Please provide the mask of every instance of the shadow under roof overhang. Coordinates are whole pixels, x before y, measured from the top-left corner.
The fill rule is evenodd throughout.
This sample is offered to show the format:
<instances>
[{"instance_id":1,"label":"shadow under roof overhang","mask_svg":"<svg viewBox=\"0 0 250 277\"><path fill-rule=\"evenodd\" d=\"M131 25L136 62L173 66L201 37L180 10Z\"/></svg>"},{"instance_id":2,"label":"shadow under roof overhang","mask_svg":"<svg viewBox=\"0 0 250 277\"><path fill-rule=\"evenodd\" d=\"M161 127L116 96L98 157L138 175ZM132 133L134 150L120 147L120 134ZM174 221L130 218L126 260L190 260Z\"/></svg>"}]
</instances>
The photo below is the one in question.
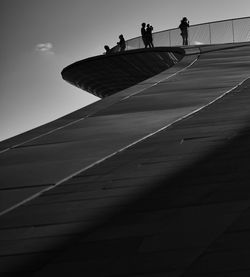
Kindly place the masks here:
<instances>
[{"instance_id":1,"label":"shadow under roof overhang","mask_svg":"<svg viewBox=\"0 0 250 277\"><path fill-rule=\"evenodd\" d=\"M81 89L89 92L99 97L103 98L134 85L151 77L169 68L179 62L184 57L185 53L184 49L177 47L156 47L154 48L131 50L120 53L114 53L107 55L101 55L89 58L73 63L62 70L62 78L73 85Z\"/></svg>"}]
</instances>

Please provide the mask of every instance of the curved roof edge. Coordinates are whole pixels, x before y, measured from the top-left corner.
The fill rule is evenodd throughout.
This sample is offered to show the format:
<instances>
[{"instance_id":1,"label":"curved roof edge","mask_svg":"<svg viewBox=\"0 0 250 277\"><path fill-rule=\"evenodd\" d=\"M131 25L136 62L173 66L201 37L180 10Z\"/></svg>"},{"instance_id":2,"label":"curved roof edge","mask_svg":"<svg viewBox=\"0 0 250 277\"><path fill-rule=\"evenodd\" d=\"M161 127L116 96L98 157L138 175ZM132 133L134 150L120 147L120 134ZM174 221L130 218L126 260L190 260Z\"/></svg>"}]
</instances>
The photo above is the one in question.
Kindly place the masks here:
<instances>
[{"instance_id":1,"label":"curved roof edge","mask_svg":"<svg viewBox=\"0 0 250 277\"><path fill-rule=\"evenodd\" d=\"M144 49L140 49L132 50L120 53L114 53L107 55L101 55L85 59L72 64L63 69L61 73L63 79L75 86L102 98L110 95L134 85L151 77L169 68L179 62L185 56L185 49L178 47L154 47L156 48Z\"/></svg>"}]
</instances>

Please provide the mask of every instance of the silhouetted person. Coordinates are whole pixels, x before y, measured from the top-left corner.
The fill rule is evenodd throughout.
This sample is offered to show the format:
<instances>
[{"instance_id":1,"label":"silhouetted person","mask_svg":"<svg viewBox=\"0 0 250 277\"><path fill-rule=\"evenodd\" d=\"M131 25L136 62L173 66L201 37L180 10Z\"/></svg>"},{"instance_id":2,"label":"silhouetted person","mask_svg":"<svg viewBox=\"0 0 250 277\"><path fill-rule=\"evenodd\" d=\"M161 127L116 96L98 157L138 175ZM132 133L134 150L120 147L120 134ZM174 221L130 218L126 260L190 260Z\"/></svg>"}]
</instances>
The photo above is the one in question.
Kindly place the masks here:
<instances>
[{"instance_id":1,"label":"silhouetted person","mask_svg":"<svg viewBox=\"0 0 250 277\"><path fill-rule=\"evenodd\" d=\"M106 55L111 53L111 50L108 45L105 45L104 48L106 51L105 55L106 53Z\"/></svg>"},{"instance_id":2,"label":"silhouetted person","mask_svg":"<svg viewBox=\"0 0 250 277\"><path fill-rule=\"evenodd\" d=\"M141 31L142 39L145 47L146 49L149 45L147 34L145 27L146 29L146 23L142 23L141 25L142 27L141 26Z\"/></svg>"},{"instance_id":3,"label":"silhouetted person","mask_svg":"<svg viewBox=\"0 0 250 277\"><path fill-rule=\"evenodd\" d=\"M119 39L119 42L116 44L119 46L120 52L122 52L126 49L126 45L125 40L122 34L119 36L120 41Z\"/></svg>"},{"instance_id":4,"label":"silhouetted person","mask_svg":"<svg viewBox=\"0 0 250 277\"><path fill-rule=\"evenodd\" d=\"M153 35L152 37L153 26L152 26L149 24L147 24L146 33L146 39L148 42L148 44L150 48L154 47L153 42Z\"/></svg>"},{"instance_id":5,"label":"silhouetted person","mask_svg":"<svg viewBox=\"0 0 250 277\"><path fill-rule=\"evenodd\" d=\"M181 34L183 41L183 45L188 45L188 34L189 22L186 17L183 17L179 26L180 31L181 29Z\"/></svg>"}]
</instances>

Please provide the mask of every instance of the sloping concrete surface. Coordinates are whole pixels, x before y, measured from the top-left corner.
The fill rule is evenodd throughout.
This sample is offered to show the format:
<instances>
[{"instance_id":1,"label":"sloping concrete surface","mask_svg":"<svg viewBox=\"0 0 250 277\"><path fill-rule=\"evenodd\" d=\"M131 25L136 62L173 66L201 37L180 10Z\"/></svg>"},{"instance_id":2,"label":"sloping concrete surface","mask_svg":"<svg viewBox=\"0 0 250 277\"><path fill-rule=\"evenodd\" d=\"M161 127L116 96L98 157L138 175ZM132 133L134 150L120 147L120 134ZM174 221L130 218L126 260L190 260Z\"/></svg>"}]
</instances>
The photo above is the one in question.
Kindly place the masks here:
<instances>
[{"instance_id":1,"label":"sloping concrete surface","mask_svg":"<svg viewBox=\"0 0 250 277\"><path fill-rule=\"evenodd\" d=\"M208 46L186 49L187 54L179 64L166 71L131 88L127 89L72 114L75 119L44 135L39 134L38 138L26 137L27 142L23 143L15 137L11 148L11 141L5 142L0 155L1 197L2 212L0 230L0 271L3 276L52 276L56 275L111 276L249 276L249 247L247 242L249 237L249 165L248 161L249 105L250 45L236 45Z\"/></svg>"},{"instance_id":2,"label":"sloping concrete surface","mask_svg":"<svg viewBox=\"0 0 250 277\"><path fill-rule=\"evenodd\" d=\"M155 130L166 122L171 122L171 118L166 119L166 114L159 112L160 118L152 117L149 122L144 120L146 114L137 118L128 114L128 120L124 117L117 120L111 117L93 116L97 113L125 100L130 96L156 85L159 81L167 79L189 66L197 58L195 57L186 57L178 66L149 79L131 88L109 97L91 105L70 115L58 120L54 123L43 126L37 130L38 134L28 133L23 141L18 137L3 143L2 151L0 157L0 180L2 184L0 198L1 196L0 212L5 213L5 211L21 203L35 194L52 187L60 183L65 179L111 155L130 144ZM142 124L141 128L136 127ZM109 142L112 136L112 143Z\"/></svg>"}]
</instances>

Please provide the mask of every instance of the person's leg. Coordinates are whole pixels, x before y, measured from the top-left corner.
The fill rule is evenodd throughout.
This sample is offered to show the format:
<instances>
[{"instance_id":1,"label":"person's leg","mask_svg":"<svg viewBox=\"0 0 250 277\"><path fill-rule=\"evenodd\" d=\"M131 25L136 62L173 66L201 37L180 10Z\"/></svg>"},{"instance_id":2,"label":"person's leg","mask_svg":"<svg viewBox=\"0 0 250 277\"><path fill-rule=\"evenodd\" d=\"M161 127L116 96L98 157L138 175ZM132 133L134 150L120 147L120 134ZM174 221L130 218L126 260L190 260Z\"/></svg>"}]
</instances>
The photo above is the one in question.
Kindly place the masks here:
<instances>
[{"instance_id":1,"label":"person's leg","mask_svg":"<svg viewBox=\"0 0 250 277\"><path fill-rule=\"evenodd\" d=\"M150 42L151 48L153 48L154 47L153 40L151 37Z\"/></svg>"}]
</instances>

